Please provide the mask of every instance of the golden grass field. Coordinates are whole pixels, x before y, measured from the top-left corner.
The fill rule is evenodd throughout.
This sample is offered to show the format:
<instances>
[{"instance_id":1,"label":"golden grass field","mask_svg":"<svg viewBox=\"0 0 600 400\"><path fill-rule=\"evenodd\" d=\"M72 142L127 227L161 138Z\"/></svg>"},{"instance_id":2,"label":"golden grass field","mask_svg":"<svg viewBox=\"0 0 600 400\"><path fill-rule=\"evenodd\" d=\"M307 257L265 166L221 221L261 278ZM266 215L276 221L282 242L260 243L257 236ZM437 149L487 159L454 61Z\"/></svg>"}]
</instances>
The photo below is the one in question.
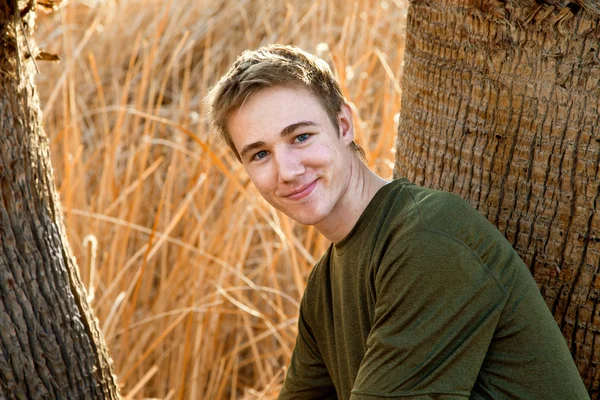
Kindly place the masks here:
<instances>
[{"instance_id":1,"label":"golden grass field","mask_svg":"<svg viewBox=\"0 0 600 400\"><path fill-rule=\"evenodd\" d=\"M233 0L211 1L172 0L74 0L53 15L39 16L36 40L42 50L59 55L60 63L39 62L38 84L45 127L51 144L52 160L69 236L89 298L110 348L122 393L128 398L195 399L274 398L278 392L295 343L298 304L310 269L329 244L313 229L300 226L266 204L258 195L235 157L213 139L202 109L204 95L242 50L274 42L294 44L323 57L331 65L355 111L357 142L365 148L370 165L385 177L391 177L401 91L400 87L406 15L406 0L317 1Z\"/></svg>"}]
</instances>

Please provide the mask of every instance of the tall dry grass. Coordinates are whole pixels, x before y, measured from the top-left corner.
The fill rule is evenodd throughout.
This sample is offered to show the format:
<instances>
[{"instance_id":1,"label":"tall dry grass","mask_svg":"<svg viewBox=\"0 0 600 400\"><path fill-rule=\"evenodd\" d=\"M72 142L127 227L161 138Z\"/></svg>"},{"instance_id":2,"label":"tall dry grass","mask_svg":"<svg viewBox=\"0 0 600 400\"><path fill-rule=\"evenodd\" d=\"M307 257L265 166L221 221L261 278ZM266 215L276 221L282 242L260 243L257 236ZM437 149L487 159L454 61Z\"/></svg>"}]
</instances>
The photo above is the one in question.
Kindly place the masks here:
<instances>
[{"instance_id":1,"label":"tall dry grass","mask_svg":"<svg viewBox=\"0 0 600 400\"><path fill-rule=\"evenodd\" d=\"M214 143L201 108L207 90L242 50L274 42L298 45L325 58L331 64L355 110L357 141L365 148L371 167L390 178L396 129L394 117L400 110L400 87L406 7L404 0L343 2L331 0L313 1L224 0L220 1L82 0L69 4L57 14L40 18L37 40L43 50L60 55L60 64L40 63L39 87L45 127L51 141L52 159L71 244L79 262L81 276L110 347L123 393L129 398L202 399L273 398L280 388L295 340L298 305L309 270L329 244L312 228L302 227L269 207L258 195L232 154Z\"/></svg>"}]
</instances>

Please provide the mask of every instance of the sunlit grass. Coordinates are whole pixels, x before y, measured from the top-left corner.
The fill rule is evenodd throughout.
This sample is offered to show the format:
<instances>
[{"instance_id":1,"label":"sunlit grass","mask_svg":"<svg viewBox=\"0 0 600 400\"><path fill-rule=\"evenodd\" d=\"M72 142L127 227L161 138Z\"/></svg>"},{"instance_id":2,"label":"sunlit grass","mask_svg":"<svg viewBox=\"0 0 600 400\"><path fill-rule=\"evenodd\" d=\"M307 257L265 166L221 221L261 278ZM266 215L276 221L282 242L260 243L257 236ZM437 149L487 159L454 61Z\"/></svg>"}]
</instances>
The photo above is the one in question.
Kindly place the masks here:
<instances>
[{"instance_id":1,"label":"sunlit grass","mask_svg":"<svg viewBox=\"0 0 600 400\"><path fill-rule=\"evenodd\" d=\"M400 109L400 89L406 8L404 1L287 1L190 1L126 0L70 3L57 14L40 18L37 40L43 50L60 55L59 64L41 63L38 81L46 131L51 141L52 159L71 244L79 262L81 276L112 353L122 392L131 398L151 397L178 399L274 398L278 392L294 345L298 305L309 270L329 244L312 228L303 227L270 208L259 196L231 152L213 143L201 106L206 92L242 50L274 42L295 44L322 57L330 63L355 111L357 141L365 148L370 166L386 177L391 177L397 113Z\"/></svg>"}]
</instances>

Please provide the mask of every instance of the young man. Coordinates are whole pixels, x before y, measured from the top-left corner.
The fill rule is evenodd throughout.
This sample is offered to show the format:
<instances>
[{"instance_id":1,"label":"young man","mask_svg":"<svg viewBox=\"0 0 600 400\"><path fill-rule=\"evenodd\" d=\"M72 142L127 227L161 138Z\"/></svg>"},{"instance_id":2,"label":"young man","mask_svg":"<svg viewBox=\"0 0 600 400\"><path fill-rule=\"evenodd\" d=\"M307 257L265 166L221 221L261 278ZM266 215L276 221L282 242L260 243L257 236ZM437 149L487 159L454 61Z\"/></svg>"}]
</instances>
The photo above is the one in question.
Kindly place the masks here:
<instances>
[{"instance_id":1,"label":"young man","mask_svg":"<svg viewBox=\"0 0 600 400\"><path fill-rule=\"evenodd\" d=\"M452 194L421 188L403 179L387 182L369 169L361 160L360 149L354 142L353 116L326 62L296 48L274 45L243 53L211 91L207 101L213 126L238 157L260 193L271 205L302 224L313 225L333 243L311 272L300 308L297 343L279 399L432 399L584 399L588 396L564 340L528 269L500 232L466 202Z\"/></svg>"}]
</instances>

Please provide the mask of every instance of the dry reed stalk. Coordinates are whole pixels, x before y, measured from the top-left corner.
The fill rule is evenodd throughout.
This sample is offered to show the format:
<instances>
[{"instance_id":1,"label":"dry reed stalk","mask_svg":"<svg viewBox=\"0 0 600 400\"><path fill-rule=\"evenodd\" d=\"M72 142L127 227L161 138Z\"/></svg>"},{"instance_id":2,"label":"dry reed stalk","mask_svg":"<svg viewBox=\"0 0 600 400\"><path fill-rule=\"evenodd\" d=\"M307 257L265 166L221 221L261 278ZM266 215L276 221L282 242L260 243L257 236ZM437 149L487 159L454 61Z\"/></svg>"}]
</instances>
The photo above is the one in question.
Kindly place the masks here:
<instances>
[{"instance_id":1,"label":"dry reed stalk","mask_svg":"<svg viewBox=\"0 0 600 400\"><path fill-rule=\"evenodd\" d=\"M111 350L124 393L130 398L200 399L275 398L294 346L298 306L308 272L329 244L312 228L303 227L271 208L260 197L231 153L213 142L200 106L207 90L242 50L273 42L296 44L323 57L331 64L354 111L357 141L366 149L369 165L385 177L391 177L396 124L394 118L400 108L401 77L406 7L404 0L341 2L333 0L275 2L266 0L178 1L107 0L94 2L71 2L54 16L41 16L37 40L43 48L62 57L61 64L41 63L38 84L70 241L80 262L82 275L92 294L91 300ZM97 239L93 261L88 242L82 240L90 234Z\"/></svg>"}]
</instances>

